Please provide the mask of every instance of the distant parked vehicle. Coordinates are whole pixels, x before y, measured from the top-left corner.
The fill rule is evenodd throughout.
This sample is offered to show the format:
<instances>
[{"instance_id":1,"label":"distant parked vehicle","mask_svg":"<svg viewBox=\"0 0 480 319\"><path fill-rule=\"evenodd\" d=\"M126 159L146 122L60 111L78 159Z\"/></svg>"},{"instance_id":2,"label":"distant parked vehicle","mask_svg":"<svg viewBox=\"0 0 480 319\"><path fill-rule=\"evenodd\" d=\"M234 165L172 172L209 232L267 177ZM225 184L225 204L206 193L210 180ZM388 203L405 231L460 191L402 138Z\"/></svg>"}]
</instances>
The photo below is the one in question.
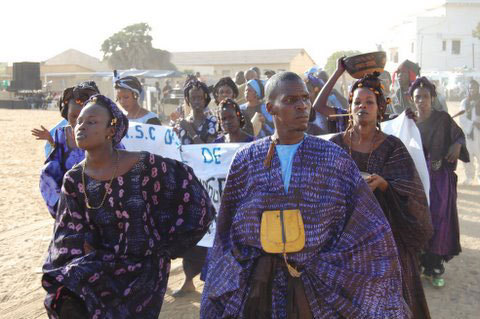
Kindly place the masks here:
<instances>
[{"instance_id":1,"label":"distant parked vehicle","mask_svg":"<svg viewBox=\"0 0 480 319\"><path fill-rule=\"evenodd\" d=\"M163 101L164 104L173 104L178 105L182 103L184 99L183 89L176 88L169 90L169 93L164 96Z\"/></svg>"}]
</instances>

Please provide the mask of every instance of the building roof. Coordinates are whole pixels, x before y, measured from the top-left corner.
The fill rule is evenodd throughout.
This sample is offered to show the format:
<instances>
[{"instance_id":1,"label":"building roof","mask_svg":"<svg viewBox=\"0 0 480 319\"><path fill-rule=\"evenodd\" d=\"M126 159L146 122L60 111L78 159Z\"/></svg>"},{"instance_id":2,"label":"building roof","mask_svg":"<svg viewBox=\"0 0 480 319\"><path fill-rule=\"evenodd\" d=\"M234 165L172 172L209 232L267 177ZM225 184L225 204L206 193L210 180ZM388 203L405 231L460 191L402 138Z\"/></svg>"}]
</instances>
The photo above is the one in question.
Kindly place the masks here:
<instances>
[{"instance_id":1,"label":"building roof","mask_svg":"<svg viewBox=\"0 0 480 319\"><path fill-rule=\"evenodd\" d=\"M480 5L480 0L445 0L445 4L459 4L476 5Z\"/></svg>"},{"instance_id":2,"label":"building roof","mask_svg":"<svg viewBox=\"0 0 480 319\"><path fill-rule=\"evenodd\" d=\"M287 64L291 62L293 58L299 54L306 54L308 55L304 49L279 49L275 50L251 50L229 51L217 51L195 52L171 52L171 62L176 65L237 65L246 64L250 65L271 64Z\"/></svg>"},{"instance_id":3,"label":"building roof","mask_svg":"<svg viewBox=\"0 0 480 319\"><path fill-rule=\"evenodd\" d=\"M93 71L106 71L111 69L107 63L102 62L98 59L94 57L74 49L69 49L49 59L44 62L45 65L78 65Z\"/></svg>"}]
</instances>

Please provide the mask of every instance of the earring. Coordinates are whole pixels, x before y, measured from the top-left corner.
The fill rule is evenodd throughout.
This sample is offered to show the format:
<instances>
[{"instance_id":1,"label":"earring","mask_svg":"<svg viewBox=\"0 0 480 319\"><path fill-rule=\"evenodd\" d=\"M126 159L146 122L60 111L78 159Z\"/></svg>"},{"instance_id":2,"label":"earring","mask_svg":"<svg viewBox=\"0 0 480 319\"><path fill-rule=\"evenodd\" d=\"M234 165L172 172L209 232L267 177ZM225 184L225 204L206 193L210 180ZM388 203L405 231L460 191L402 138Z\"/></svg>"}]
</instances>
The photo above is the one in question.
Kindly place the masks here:
<instances>
[{"instance_id":1,"label":"earring","mask_svg":"<svg viewBox=\"0 0 480 319\"><path fill-rule=\"evenodd\" d=\"M113 138L111 136L107 136L108 141L109 140Z\"/></svg>"}]
</instances>

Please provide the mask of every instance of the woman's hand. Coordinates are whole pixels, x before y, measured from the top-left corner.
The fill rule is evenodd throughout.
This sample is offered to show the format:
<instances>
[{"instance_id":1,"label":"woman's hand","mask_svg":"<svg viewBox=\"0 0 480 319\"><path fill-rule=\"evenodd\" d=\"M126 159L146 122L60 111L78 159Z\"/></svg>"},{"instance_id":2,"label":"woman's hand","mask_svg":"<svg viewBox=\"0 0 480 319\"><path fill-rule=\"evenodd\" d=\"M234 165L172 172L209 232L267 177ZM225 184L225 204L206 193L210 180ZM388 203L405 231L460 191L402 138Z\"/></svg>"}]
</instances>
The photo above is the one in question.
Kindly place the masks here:
<instances>
[{"instance_id":1,"label":"woman's hand","mask_svg":"<svg viewBox=\"0 0 480 319\"><path fill-rule=\"evenodd\" d=\"M54 143L53 137L50 134L50 133L45 127L41 126L41 129L37 129L35 128L31 130L32 135L36 137L36 140L44 140L52 144Z\"/></svg>"},{"instance_id":2,"label":"woman's hand","mask_svg":"<svg viewBox=\"0 0 480 319\"><path fill-rule=\"evenodd\" d=\"M376 174L373 174L367 178L366 181L372 192L376 190L378 188L383 192L385 192L387 190L388 186L388 182L382 177Z\"/></svg>"},{"instance_id":3,"label":"woman's hand","mask_svg":"<svg viewBox=\"0 0 480 319\"><path fill-rule=\"evenodd\" d=\"M179 112L175 111L170 114L170 118L173 122L174 121L178 120L181 116L181 114Z\"/></svg>"},{"instance_id":4,"label":"woman's hand","mask_svg":"<svg viewBox=\"0 0 480 319\"><path fill-rule=\"evenodd\" d=\"M407 118L411 119L415 122L417 122L418 118L416 112L414 112L411 108L407 108L406 110L406 114Z\"/></svg>"},{"instance_id":5,"label":"woman's hand","mask_svg":"<svg viewBox=\"0 0 480 319\"><path fill-rule=\"evenodd\" d=\"M461 148L461 144L457 143L451 145L447 154L445 157L446 160L451 163L455 163L458 159L460 155Z\"/></svg>"},{"instance_id":6,"label":"woman's hand","mask_svg":"<svg viewBox=\"0 0 480 319\"><path fill-rule=\"evenodd\" d=\"M342 74L346 71L344 63L345 56L338 58L337 60L336 69L335 73Z\"/></svg>"},{"instance_id":7,"label":"woman's hand","mask_svg":"<svg viewBox=\"0 0 480 319\"><path fill-rule=\"evenodd\" d=\"M259 120L262 124L263 125L265 124L266 120L263 114L259 113L258 114L258 118Z\"/></svg>"}]
</instances>

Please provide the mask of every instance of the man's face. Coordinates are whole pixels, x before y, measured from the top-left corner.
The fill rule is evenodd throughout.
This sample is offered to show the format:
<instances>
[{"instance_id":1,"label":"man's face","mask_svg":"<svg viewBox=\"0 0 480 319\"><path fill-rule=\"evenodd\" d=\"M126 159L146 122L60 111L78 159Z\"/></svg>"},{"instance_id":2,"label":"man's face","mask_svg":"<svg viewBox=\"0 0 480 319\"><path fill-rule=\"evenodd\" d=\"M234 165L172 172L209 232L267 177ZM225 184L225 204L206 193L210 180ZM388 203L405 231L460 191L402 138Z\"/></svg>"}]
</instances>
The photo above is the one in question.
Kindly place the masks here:
<instances>
[{"instance_id":1,"label":"man's face","mask_svg":"<svg viewBox=\"0 0 480 319\"><path fill-rule=\"evenodd\" d=\"M304 82L300 80L297 81L283 81L278 85L275 99L271 102L267 102L267 109L274 117L275 126L278 131L281 130L288 132L296 131L297 132L304 132L307 130L311 106L310 95Z\"/></svg>"},{"instance_id":2,"label":"man's face","mask_svg":"<svg viewBox=\"0 0 480 319\"><path fill-rule=\"evenodd\" d=\"M257 79L258 77L257 73L253 70L249 70L245 73L245 77L246 81L249 81L253 79Z\"/></svg>"},{"instance_id":3,"label":"man's face","mask_svg":"<svg viewBox=\"0 0 480 319\"><path fill-rule=\"evenodd\" d=\"M470 83L468 87L468 93L470 97L478 97L479 95L479 87L478 85L474 83Z\"/></svg>"}]
</instances>

